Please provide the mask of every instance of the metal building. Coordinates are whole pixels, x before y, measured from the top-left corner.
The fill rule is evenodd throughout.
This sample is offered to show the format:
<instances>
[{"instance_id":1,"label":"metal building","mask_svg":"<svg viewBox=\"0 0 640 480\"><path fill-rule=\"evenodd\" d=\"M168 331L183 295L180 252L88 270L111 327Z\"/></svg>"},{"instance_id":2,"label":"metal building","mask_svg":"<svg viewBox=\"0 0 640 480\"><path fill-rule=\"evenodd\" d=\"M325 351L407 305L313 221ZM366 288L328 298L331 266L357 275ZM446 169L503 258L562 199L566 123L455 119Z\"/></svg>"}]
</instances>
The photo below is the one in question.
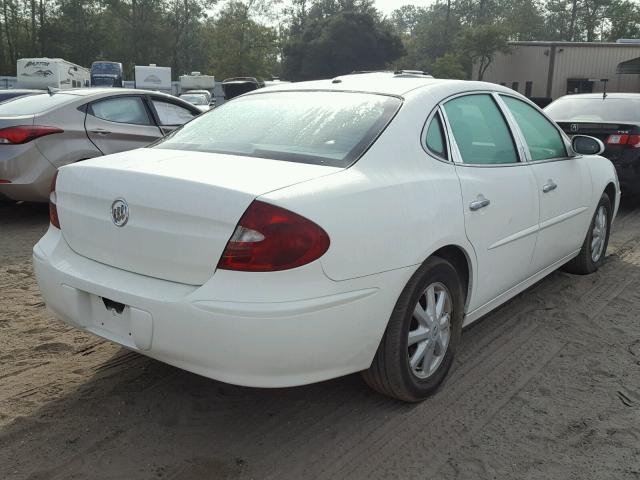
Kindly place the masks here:
<instances>
[{"instance_id":1,"label":"metal building","mask_svg":"<svg viewBox=\"0 0 640 480\"><path fill-rule=\"evenodd\" d=\"M498 53L486 71L483 80L508 86L532 98L548 98L555 99L566 94L600 92L605 89L609 92L640 92L640 41L627 41L621 40L615 43L581 42L550 42L544 41L510 42L510 54ZM477 78L479 68L475 65L473 75Z\"/></svg>"}]
</instances>

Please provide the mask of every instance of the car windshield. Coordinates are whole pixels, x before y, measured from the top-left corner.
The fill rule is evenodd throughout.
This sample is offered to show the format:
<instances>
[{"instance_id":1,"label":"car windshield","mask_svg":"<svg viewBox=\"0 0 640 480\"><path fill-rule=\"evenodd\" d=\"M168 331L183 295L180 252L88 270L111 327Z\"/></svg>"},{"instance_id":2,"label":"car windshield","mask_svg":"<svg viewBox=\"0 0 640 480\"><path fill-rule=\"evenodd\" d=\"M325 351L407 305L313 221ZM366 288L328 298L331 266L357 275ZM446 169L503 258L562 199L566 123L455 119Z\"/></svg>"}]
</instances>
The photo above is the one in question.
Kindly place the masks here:
<instances>
[{"instance_id":1,"label":"car windshield","mask_svg":"<svg viewBox=\"0 0 640 480\"><path fill-rule=\"evenodd\" d=\"M544 109L547 114L552 118L557 121L610 122L640 122L640 96L637 98L630 97L622 98L616 98L606 97L603 101L602 97L579 97L565 96L555 101Z\"/></svg>"},{"instance_id":2,"label":"car windshield","mask_svg":"<svg viewBox=\"0 0 640 480\"><path fill-rule=\"evenodd\" d=\"M180 98L192 104L197 105L208 105L207 99L205 95L197 94L188 94L186 95L181 95Z\"/></svg>"},{"instance_id":3,"label":"car windshield","mask_svg":"<svg viewBox=\"0 0 640 480\"><path fill-rule=\"evenodd\" d=\"M190 122L153 147L157 148L201 151L334 166L346 167L358 159L383 130L401 105L401 100L394 97L372 94L340 92L273 92L246 96L234 100Z\"/></svg>"},{"instance_id":4,"label":"car windshield","mask_svg":"<svg viewBox=\"0 0 640 480\"><path fill-rule=\"evenodd\" d=\"M106 63L97 62L92 64L91 69L91 74L112 74L119 75L121 72L121 68L119 64L115 63L110 63L108 62Z\"/></svg>"},{"instance_id":5,"label":"car windshield","mask_svg":"<svg viewBox=\"0 0 640 480\"><path fill-rule=\"evenodd\" d=\"M95 76L91 78L91 82L92 86L106 86L110 87L114 85L115 81L115 79L111 77L95 77Z\"/></svg>"},{"instance_id":6,"label":"car windshield","mask_svg":"<svg viewBox=\"0 0 640 480\"><path fill-rule=\"evenodd\" d=\"M52 95L44 93L16 98L10 101L0 104L0 115L30 115L40 113L71 102L79 98L79 96L61 93L56 93Z\"/></svg>"}]
</instances>

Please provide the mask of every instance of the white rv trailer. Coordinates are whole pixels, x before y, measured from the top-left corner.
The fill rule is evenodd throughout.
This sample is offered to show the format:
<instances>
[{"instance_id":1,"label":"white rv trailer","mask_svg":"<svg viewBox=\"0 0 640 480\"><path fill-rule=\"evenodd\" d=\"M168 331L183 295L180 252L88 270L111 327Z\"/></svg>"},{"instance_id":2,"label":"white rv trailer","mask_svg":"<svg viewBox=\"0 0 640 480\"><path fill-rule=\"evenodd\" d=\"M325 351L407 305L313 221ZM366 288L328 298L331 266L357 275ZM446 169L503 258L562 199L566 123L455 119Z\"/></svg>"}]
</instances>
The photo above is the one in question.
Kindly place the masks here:
<instances>
[{"instance_id":1,"label":"white rv trailer","mask_svg":"<svg viewBox=\"0 0 640 480\"><path fill-rule=\"evenodd\" d=\"M198 72L191 72L191 74L179 76L181 90L183 93L189 90L206 90L210 92L215 88L215 77L211 75L203 75Z\"/></svg>"},{"instance_id":2,"label":"white rv trailer","mask_svg":"<svg viewBox=\"0 0 640 480\"><path fill-rule=\"evenodd\" d=\"M23 58L17 60L17 85L19 88L40 89L45 89L49 87L62 89L79 88L89 86L90 78L90 73L88 69L59 58Z\"/></svg>"},{"instance_id":3,"label":"white rv trailer","mask_svg":"<svg viewBox=\"0 0 640 480\"><path fill-rule=\"evenodd\" d=\"M135 88L142 89L166 91L172 91L171 72L171 67L160 67L153 64L148 65L150 66L142 66L136 65L134 70Z\"/></svg>"}]
</instances>

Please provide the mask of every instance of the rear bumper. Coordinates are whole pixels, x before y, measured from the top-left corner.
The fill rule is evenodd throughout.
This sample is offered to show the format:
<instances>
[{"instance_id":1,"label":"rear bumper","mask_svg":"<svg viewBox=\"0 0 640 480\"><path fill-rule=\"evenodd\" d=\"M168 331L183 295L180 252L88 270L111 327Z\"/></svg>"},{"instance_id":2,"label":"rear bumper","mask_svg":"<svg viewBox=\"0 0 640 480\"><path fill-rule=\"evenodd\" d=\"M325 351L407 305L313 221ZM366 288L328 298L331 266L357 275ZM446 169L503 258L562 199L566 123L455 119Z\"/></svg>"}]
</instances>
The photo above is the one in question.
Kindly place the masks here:
<instances>
[{"instance_id":1,"label":"rear bumper","mask_svg":"<svg viewBox=\"0 0 640 480\"><path fill-rule=\"evenodd\" d=\"M10 181L10 183L0 183L0 198L19 201L47 202L49 197L50 183L56 169L40 152L34 144L16 146L4 145L0 146L0 179Z\"/></svg>"},{"instance_id":2,"label":"rear bumper","mask_svg":"<svg viewBox=\"0 0 640 480\"><path fill-rule=\"evenodd\" d=\"M287 272L265 274L219 271L205 285L197 287L147 277L104 265L76 254L68 246L57 229L51 228L34 248L33 262L37 280L48 307L55 315L72 325L159 360L220 381L253 387L283 387L311 383L352 373L369 367L401 289L413 272L412 267L345 282L333 282L325 276L318 262ZM102 297L127 305L122 313L113 313L105 307Z\"/></svg>"}]
</instances>

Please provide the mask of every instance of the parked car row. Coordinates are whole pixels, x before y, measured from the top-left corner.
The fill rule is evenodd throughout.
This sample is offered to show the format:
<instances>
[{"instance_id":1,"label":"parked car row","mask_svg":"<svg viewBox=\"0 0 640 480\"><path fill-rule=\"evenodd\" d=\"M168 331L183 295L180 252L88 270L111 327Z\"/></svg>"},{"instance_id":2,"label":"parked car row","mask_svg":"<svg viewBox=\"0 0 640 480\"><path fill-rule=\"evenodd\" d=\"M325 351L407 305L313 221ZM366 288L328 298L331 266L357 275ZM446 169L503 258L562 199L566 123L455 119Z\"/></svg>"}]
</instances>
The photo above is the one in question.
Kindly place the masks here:
<instances>
[{"instance_id":1,"label":"parked car row","mask_svg":"<svg viewBox=\"0 0 640 480\"><path fill-rule=\"evenodd\" d=\"M86 88L51 92L26 93L18 98L0 104L0 199L18 200L42 202L49 200L49 188L55 172L62 166L91 158L146 146L199 115L201 111L194 105L170 95L150 91L106 88Z\"/></svg>"},{"instance_id":2,"label":"parked car row","mask_svg":"<svg viewBox=\"0 0 640 480\"><path fill-rule=\"evenodd\" d=\"M279 387L306 384L360 371L372 389L404 401L421 401L443 382L459 346L462 329L561 266L579 275L594 272L604 263L611 225L619 206L620 190L613 164L599 155L605 150L601 140L583 135L567 136L546 114L520 94L495 84L435 79L420 74L368 73L254 90L195 119L149 147L82 162L61 155L70 141L94 156L135 147L127 132L144 143L198 114L195 107L183 105L180 100L137 91L117 96L81 92L41 99L52 106L37 112L29 97L20 100L22 129L9 135L7 148L26 157L9 165L60 160L50 194L50 228L34 249L34 270L48 309L69 324L154 358L223 382L260 387ZM16 114L1 121L16 123Z\"/></svg>"}]
</instances>

